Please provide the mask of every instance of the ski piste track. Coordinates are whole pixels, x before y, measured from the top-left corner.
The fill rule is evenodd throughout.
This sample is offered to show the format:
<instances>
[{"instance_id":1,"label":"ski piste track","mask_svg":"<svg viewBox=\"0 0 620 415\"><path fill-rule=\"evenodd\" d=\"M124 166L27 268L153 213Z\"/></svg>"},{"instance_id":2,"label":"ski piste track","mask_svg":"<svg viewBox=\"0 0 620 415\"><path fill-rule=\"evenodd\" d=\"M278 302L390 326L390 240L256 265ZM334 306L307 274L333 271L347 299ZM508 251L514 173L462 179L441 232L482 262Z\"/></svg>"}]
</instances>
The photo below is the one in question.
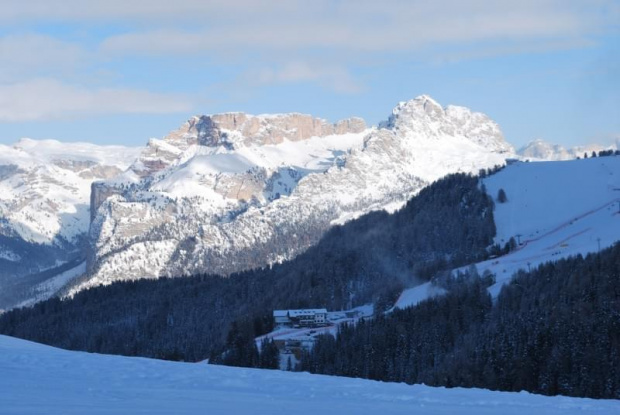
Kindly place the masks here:
<instances>
[{"instance_id":1,"label":"ski piste track","mask_svg":"<svg viewBox=\"0 0 620 415\"><path fill-rule=\"evenodd\" d=\"M568 242L592 230L591 227L582 228L558 241L549 241L550 244L532 252L527 256L521 256L526 252L529 247L538 242L543 242L579 221L591 216L606 209L611 208L618 204L618 210L612 213L612 217L620 217L620 196L570 218L553 227L549 230L537 236L528 239L522 240L520 245L516 249L505 255L476 264L480 272L488 269L496 274L498 278L498 282L491 292L496 295L503 284L509 282L513 273L501 268L506 265L512 265L512 271L516 271L520 268L525 269L530 263L535 261L544 262L547 260L556 260L568 255L562 253L560 250L566 246ZM403 298L409 290L421 289L430 283L425 283L418 286L404 290L399 296L395 304L399 305L400 308L410 305L415 305L424 299L432 297L432 295L422 295L412 304L403 304ZM549 251L557 250L551 256L561 255L555 258L550 258ZM461 271L465 271L468 266L457 268ZM510 275L501 276L500 273L509 273ZM514 265L518 265L515 269Z\"/></svg>"},{"instance_id":2,"label":"ski piste track","mask_svg":"<svg viewBox=\"0 0 620 415\"><path fill-rule=\"evenodd\" d=\"M514 252L517 252L521 250L526 247L529 243L536 242L554 234L563 229L571 225L576 221L584 218L602 210L610 206L615 204L620 203L620 198L616 198L596 208L587 211L562 223L554 228L539 236L538 237L525 240L520 244ZM585 230L573 235L576 236L585 232ZM616 212L614 215L618 214L620 212Z\"/></svg>"}]
</instances>

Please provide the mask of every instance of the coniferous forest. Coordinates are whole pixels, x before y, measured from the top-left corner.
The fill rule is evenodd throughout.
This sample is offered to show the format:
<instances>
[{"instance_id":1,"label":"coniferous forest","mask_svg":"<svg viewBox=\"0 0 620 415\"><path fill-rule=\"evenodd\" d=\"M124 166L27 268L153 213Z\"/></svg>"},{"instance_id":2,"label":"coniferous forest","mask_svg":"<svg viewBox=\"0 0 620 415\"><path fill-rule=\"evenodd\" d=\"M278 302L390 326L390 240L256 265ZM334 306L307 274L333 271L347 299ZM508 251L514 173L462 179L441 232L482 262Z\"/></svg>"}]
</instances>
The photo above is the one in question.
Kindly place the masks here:
<instances>
[{"instance_id":1,"label":"coniferous forest","mask_svg":"<svg viewBox=\"0 0 620 415\"><path fill-rule=\"evenodd\" d=\"M485 288L489 281L484 278L461 276L447 295L426 301L414 307L382 315L354 326L343 327L337 337L322 336L312 351L304 356L301 369L316 373L368 378L379 380L453 387L476 387L508 391L527 391L551 395L557 394L598 398L620 398L620 243L602 252L546 264L530 272L521 272L504 288L494 303Z\"/></svg>"}]
</instances>

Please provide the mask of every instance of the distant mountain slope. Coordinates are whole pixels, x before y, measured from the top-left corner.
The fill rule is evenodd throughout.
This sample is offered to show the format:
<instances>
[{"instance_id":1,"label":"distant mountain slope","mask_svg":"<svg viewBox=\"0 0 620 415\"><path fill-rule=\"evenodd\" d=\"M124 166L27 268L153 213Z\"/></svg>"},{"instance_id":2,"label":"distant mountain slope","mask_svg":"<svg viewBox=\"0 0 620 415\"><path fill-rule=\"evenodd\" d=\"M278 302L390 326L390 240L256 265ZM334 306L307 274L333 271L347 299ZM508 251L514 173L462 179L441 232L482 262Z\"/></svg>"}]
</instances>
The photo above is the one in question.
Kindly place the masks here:
<instances>
[{"instance_id":1,"label":"distant mountain slope","mask_svg":"<svg viewBox=\"0 0 620 415\"><path fill-rule=\"evenodd\" d=\"M525 159L536 160L553 161L570 160L578 158L582 158L585 156L590 157L593 151L597 153L603 150L619 150L618 143L608 146L604 146L596 144L577 146L567 149L560 145L547 143L539 138L518 149L517 153Z\"/></svg>"},{"instance_id":2,"label":"distant mountain slope","mask_svg":"<svg viewBox=\"0 0 620 415\"><path fill-rule=\"evenodd\" d=\"M433 388L421 385L414 386L296 373L227 367L71 352L6 337L0 335L0 366L5 376L0 377L0 398L3 413L29 415L45 413L52 414L81 415L85 413L109 414L132 413L165 414L198 414L207 412L212 415L277 415L293 413L299 415L315 415L319 413L362 415L382 413L398 415L415 413L421 415L448 413L463 415L501 413L507 415L521 415L525 410L529 415L608 414L620 412L620 402L612 400L595 400L560 397L547 397L525 393L506 393L475 389L455 389Z\"/></svg>"},{"instance_id":3,"label":"distant mountain slope","mask_svg":"<svg viewBox=\"0 0 620 415\"><path fill-rule=\"evenodd\" d=\"M91 183L95 180L107 179L117 175L131 165L139 153L139 149L116 146L100 146L84 143L63 143L52 140L39 141L24 138L12 146L0 145L0 309L32 296L29 289L54 275L51 269L60 267L59 272L64 271L63 264L72 265L74 261L85 258L83 246L90 226L89 200Z\"/></svg>"},{"instance_id":4,"label":"distant mountain slope","mask_svg":"<svg viewBox=\"0 0 620 415\"><path fill-rule=\"evenodd\" d=\"M334 223L342 223L372 210L397 208L426 185L451 172L472 172L502 164L514 151L504 139L498 126L486 116L461 107L442 107L426 95L397 105L388 120L376 128L369 128L359 119L344 120L333 125L321 120L298 114L252 116L240 113L195 117L163 140L152 140L137 161L126 174L95 186L92 199L95 215L91 231L89 264L90 278L76 284L72 292L121 279L151 278L207 272L226 274L278 262L293 257L316 242Z\"/></svg>"}]
</instances>

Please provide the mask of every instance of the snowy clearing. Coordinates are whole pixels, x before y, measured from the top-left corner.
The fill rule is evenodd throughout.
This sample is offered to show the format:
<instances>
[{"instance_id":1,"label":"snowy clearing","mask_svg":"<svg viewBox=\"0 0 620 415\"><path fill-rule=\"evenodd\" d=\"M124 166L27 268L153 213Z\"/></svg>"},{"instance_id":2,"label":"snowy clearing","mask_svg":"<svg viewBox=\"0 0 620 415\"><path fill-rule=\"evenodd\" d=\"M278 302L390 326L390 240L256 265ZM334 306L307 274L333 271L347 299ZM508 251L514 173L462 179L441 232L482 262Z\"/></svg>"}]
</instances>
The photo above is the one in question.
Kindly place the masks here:
<instances>
[{"instance_id":1,"label":"snowy clearing","mask_svg":"<svg viewBox=\"0 0 620 415\"><path fill-rule=\"evenodd\" d=\"M378 414L477 414L527 415L605 414L620 413L620 401L540 396L527 393L510 393L461 388L449 389L407 385L297 373L213 366L202 363L179 363L140 358L101 355L66 351L0 335L0 412L5 415L16 414L224 414L270 414Z\"/></svg>"}]
</instances>

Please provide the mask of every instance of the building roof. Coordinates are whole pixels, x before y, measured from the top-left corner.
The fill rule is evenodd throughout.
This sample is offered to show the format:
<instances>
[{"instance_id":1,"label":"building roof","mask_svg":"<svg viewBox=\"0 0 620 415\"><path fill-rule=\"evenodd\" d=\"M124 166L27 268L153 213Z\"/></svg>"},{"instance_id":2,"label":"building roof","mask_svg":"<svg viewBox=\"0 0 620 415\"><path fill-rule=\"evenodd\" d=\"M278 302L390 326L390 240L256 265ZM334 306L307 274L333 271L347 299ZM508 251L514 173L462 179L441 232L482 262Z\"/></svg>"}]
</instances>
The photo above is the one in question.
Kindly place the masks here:
<instances>
[{"instance_id":1,"label":"building roof","mask_svg":"<svg viewBox=\"0 0 620 415\"><path fill-rule=\"evenodd\" d=\"M327 310L324 308L320 309L308 309L286 310L273 310L273 317L293 317L312 316L318 314L327 314Z\"/></svg>"},{"instance_id":2,"label":"building roof","mask_svg":"<svg viewBox=\"0 0 620 415\"><path fill-rule=\"evenodd\" d=\"M292 310L288 310L288 313L289 317L295 317L308 316L318 314L326 314L327 310L323 308L324 309L306 309Z\"/></svg>"}]
</instances>

